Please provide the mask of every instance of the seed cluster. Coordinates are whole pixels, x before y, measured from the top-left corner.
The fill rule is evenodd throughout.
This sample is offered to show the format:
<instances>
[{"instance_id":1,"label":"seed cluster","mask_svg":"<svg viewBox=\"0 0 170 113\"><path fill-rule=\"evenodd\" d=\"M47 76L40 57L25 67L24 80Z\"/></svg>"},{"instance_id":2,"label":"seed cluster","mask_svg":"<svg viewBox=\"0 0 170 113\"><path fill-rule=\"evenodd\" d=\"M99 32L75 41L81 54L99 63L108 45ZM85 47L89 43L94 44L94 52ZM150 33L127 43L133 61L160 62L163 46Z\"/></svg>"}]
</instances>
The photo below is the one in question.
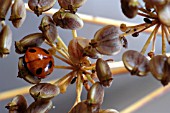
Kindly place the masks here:
<instances>
[{"instance_id":1,"label":"seed cluster","mask_svg":"<svg viewBox=\"0 0 170 113\"><path fill-rule=\"evenodd\" d=\"M168 84L170 80L169 74L170 62L170 58L166 54L165 37L170 44L169 32L170 34L170 17L164 15L168 15L170 2L169 0L142 0L145 4L144 8L137 0L120 0L123 14L129 18L133 18L137 15L144 17L144 23L133 26L128 26L122 23L119 28L123 33L118 33L119 29L113 25L107 25L97 30L92 39L79 36L77 36L76 30L82 28L84 24L82 19L76 14L79 8L85 4L86 0L28 0L28 7L39 17L44 12L50 9L58 2L60 9L51 16L46 15L42 17L40 25L37 27L41 32L29 34L18 41L15 41L15 52L19 54L23 54L23 56L19 58L18 65L18 77L33 85L29 91L30 94L35 100L28 106L26 100L23 95L18 95L10 102L6 106L9 112L24 113L48 113L53 107L52 99L58 95L66 92L69 85L74 84L76 85L76 94L77 94L75 102L73 106L68 113L118 113L118 111L113 109L101 109L101 106L104 100L104 88L108 88L111 86L113 79L110 67L109 68L108 61L101 58L104 56L110 56L119 53L123 47L128 48L128 43L126 37L127 35L131 35L136 38L143 31L155 25L155 27L143 48L140 52L133 50L129 50L124 53L122 57L122 60L126 68L132 75L136 75L141 77L146 76L150 71L154 77L164 85ZM0 12L0 20L2 27L0 34L0 57L5 57L9 54L12 40L12 32L7 24L5 24L5 17L11 5L11 15L9 19L12 23L14 27L18 28L23 24L26 17L26 11L24 3L22 0L14 0L13 5L11 0L0 0L1 7ZM66 69L71 71L61 78L57 78L56 83L42 83L41 80L44 79L53 72L53 69ZM64 29L72 30L73 37L69 42L68 46L64 43L57 30L57 27ZM161 27L162 39L162 55L154 55L156 36L160 27ZM152 58L149 61L144 55L147 48L152 39L153 43L152 48L148 55ZM87 90L87 97L85 100L81 100L81 95L83 87ZM67 64L66 66L55 64L54 60L60 60ZM42 48L40 47L43 43L49 45L49 48ZM94 59L96 63L91 63L90 59Z\"/></svg>"},{"instance_id":2,"label":"seed cluster","mask_svg":"<svg viewBox=\"0 0 170 113\"><path fill-rule=\"evenodd\" d=\"M132 26L126 26L126 24L121 24L120 26L120 30L125 33L120 34L120 39L124 39L127 35L132 35L133 37L137 37L140 33L147 29L151 27L155 27L153 31L151 33L148 39L140 52L132 50L129 50L124 53L122 57L123 62L125 66L130 72L133 75L142 76L146 76L148 72L151 72L154 77L161 82L164 86L168 84L170 80L169 78L170 78L168 74L169 71L167 71L170 65L168 61L169 56L166 56L166 39L169 45L170 43L170 37L169 39L170 31L170 24L169 11L170 1L168 0L143 0L144 4L144 6L142 6L138 0L121 0L121 5L122 11L125 16L129 18L133 18L137 15L143 17L144 23L138 25ZM155 55L155 45L157 34L159 30L159 27L161 32L162 38L162 55ZM152 40L152 47L148 55L151 59L150 62L144 55L148 46L151 42ZM127 11L131 9L131 12Z\"/></svg>"}]
</instances>

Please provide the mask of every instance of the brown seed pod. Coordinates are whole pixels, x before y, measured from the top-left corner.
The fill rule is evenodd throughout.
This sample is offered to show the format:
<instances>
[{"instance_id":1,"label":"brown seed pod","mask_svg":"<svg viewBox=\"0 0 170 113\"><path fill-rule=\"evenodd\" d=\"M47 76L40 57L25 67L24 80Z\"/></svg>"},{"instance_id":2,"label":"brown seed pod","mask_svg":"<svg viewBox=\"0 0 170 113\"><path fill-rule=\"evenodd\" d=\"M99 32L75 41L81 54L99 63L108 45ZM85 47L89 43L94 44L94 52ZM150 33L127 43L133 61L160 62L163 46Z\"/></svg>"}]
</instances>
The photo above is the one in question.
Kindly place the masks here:
<instances>
[{"instance_id":1,"label":"brown seed pod","mask_svg":"<svg viewBox=\"0 0 170 113\"><path fill-rule=\"evenodd\" d=\"M75 64L79 64L81 60L83 57L83 48L79 45L78 40L81 40L83 38L81 37L76 37L78 38L73 38L69 43L68 47L68 51L71 61Z\"/></svg>"},{"instance_id":2,"label":"brown seed pod","mask_svg":"<svg viewBox=\"0 0 170 113\"><path fill-rule=\"evenodd\" d=\"M74 11L78 8L82 6L87 0L58 0L58 2L60 6L61 7L65 9L66 10Z\"/></svg>"},{"instance_id":3,"label":"brown seed pod","mask_svg":"<svg viewBox=\"0 0 170 113\"><path fill-rule=\"evenodd\" d=\"M86 101L81 101L83 102L80 102L71 109L69 113L91 113L93 112L89 110L89 106L86 104Z\"/></svg>"},{"instance_id":4,"label":"brown seed pod","mask_svg":"<svg viewBox=\"0 0 170 113\"><path fill-rule=\"evenodd\" d=\"M52 84L48 83L41 83L37 84L35 86L31 87L29 91L31 96L36 100L34 101L41 100L49 100L55 97L56 96L60 93L59 88Z\"/></svg>"},{"instance_id":5,"label":"brown seed pod","mask_svg":"<svg viewBox=\"0 0 170 113\"><path fill-rule=\"evenodd\" d=\"M151 59L149 63L150 71L155 78L160 81L161 81L162 85L164 85L164 86L168 84L170 80L170 72L169 70L170 66L168 62L169 58L167 56L163 55L159 55L155 56Z\"/></svg>"},{"instance_id":6,"label":"brown seed pod","mask_svg":"<svg viewBox=\"0 0 170 113\"><path fill-rule=\"evenodd\" d=\"M29 46L30 47L37 47L41 45L44 41L45 39L42 33L32 33L34 34L30 34L26 36L19 41L16 41L15 44L15 49L17 50L15 50L18 54L22 54L25 53Z\"/></svg>"},{"instance_id":7,"label":"brown seed pod","mask_svg":"<svg viewBox=\"0 0 170 113\"><path fill-rule=\"evenodd\" d=\"M26 113L48 113L49 111L52 107L52 101L50 100L48 101L36 101L34 102L27 108Z\"/></svg>"},{"instance_id":8,"label":"brown seed pod","mask_svg":"<svg viewBox=\"0 0 170 113\"><path fill-rule=\"evenodd\" d=\"M110 87L112 83L113 79L110 67L109 66L106 61L105 61L100 58L98 60L97 58L96 64L96 68L97 76L101 84L106 87Z\"/></svg>"},{"instance_id":9,"label":"brown seed pod","mask_svg":"<svg viewBox=\"0 0 170 113\"><path fill-rule=\"evenodd\" d=\"M170 18L169 13L170 7L170 3L167 4L162 6L157 6L157 9L158 17L161 23L169 27L170 25Z\"/></svg>"},{"instance_id":10,"label":"brown seed pod","mask_svg":"<svg viewBox=\"0 0 170 113\"><path fill-rule=\"evenodd\" d=\"M12 3L11 11L11 15L9 19L11 21L12 21L13 26L17 28L21 27L21 26L25 20L26 16L26 10L25 5L23 1L24 0L15 0L13 4Z\"/></svg>"},{"instance_id":11,"label":"brown seed pod","mask_svg":"<svg viewBox=\"0 0 170 113\"><path fill-rule=\"evenodd\" d=\"M112 55L116 54L121 51L122 45L120 39L119 40L118 28L112 25L108 25L100 29L95 33L94 37L91 41L90 45L92 45L100 54L107 55Z\"/></svg>"},{"instance_id":12,"label":"brown seed pod","mask_svg":"<svg viewBox=\"0 0 170 113\"><path fill-rule=\"evenodd\" d=\"M153 6L160 6L164 5L169 1L167 0L143 0L145 3L150 4Z\"/></svg>"},{"instance_id":13,"label":"brown seed pod","mask_svg":"<svg viewBox=\"0 0 170 113\"><path fill-rule=\"evenodd\" d=\"M27 102L25 98L23 97L25 96L20 95L16 95L18 96L15 96L11 102L6 105L6 107L9 111L9 113L24 113L26 111L27 107Z\"/></svg>"},{"instance_id":14,"label":"brown seed pod","mask_svg":"<svg viewBox=\"0 0 170 113\"><path fill-rule=\"evenodd\" d=\"M93 106L92 110L93 109L92 111L95 110L97 110L103 102L104 94L104 88L103 88L101 83L99 82L97 82L93 84L88 92L87 97L87 101L86 101L88 105Z\"/></svg>"},{"instance_id":15,"label":"brown seed pod","mask_svg":"<svg viewBox=\"0 0 170 113\"><path fill-rule=\"evenodd\" d=\"M59 26L64 29L68 29L72 30L81 29L82 28L84 24L82 20L78 15L66 12L59 11L57 12L53 15L53 21L57 24L55 25Z\"/></svg>"},{"instance_id":16,"label":"brown seed pod","mask_svg":"<svg viewBox=\"0 0 170 113\"><path fill-rule=\"evenodd\" d=\"M101 57L102 55L94 48L90 45L86 47L85 47L83 52L83 56L87 56L93 59L97 59Z\"/></svg>"},{"instance_id":17,"label":"brown seed pod","mask_svg":"<svg viewBox=\"0 0 170 113\"><path fill-rule=\"evenodd\" d=\"M7 57L7 56L10 52L10 50L12 42L12 32L9 26L8 25L4 25L3 27L2 25L2 29L0 33L0 57L3 58Z\"/></svg>"},{"instance_id":18,"label":"brown seed pod","mask_svg":"<svg viewBox=\"0 0 170 113\"><path fill-rule=\"evenodd\" d=\"M45 15L42 19L41 22L40 26L39 27L39 28L42 32L45 37L46 40L50 43L54 43L54 42L56 39L58 35L57 29L54 22L53 21L50 16Z\"/></svg>"},{"instance_id":19,"label":"brown seed pod","mask_svg":"<svg viewBox=\"0 0 170 113\"><path fill-rule=\"evenodd\" d=\"M100 109L99 112L93 112L96 113L119 113L117 110L113 109L108 109L104 110Z\"/></svg>"},{"instance_id":20,"label":"brown seed pod","mask_svg":"<svg viewBox=\"0 0 170 113\"><path fill-rule=\"evenodd\" d=\"M50 9L55 5L56 1L57 0L47 0L49 1L45 0L29 0L28 3L29 8L33 11L34 11L34 13L38 16L42 14L42 12L44 12Z\"/></svg>"},{"instance_id":21,"label":"brown seed pod","mask_svg":"<svg viewBox=\"0 0 170 113\"><path fill-rule=\"evenodd\" d=\"M142 76L140 77L145 76L146 76L149 71L149 62L147 58L142 54L136 51L132 50L129 50L125 52L124 53L122 57L122 60L126 68L131 74L132 75Z\"/></svg>"},{"instance_id":22,"label":"brown seed pod","mask_svg":"<svg viewBox=\"0 0 170 113\"><path fill-rule=\"evenodd\" d=\"M91 58L97 59L97 58L101 57L101 56L100 52L99 54L97 50L90 45L89 46L90 40L90 39L83 38L79 38L78 40L78 44L82 47L80 48L83 48L83 56L87 56Z\"/></svg>"},{"instance_id":23,"label":"brown seed pod","mask_svg":"<svg viewBox=\"0 0 170 113\"><path fill-rule=\"evenodd\" d=\"M26 81L32 84L37 84L41 82L41 79L35 76L34 76L29 72L24 63L24 58L22 57L19 58L18 67L18 71L19 69L18 76L20 78L22 78Z\"/></svg>"},{"instance_id":24,"label":"brown seed pod","mask_svg":"<svg viewBox=\"0 0 170 113\"><path fill-rule=\"evenodd\" d=\"M12 3L12 0L0 0L1 7L0 10L0 21L5 20L6 15Z\"/></svg>"},{"instance_id":25,"label":"brown seed pod","mask_svg":"<svg viewBox=\"0 0 170 113\"><path fill-rule=\"evenodd\" d=\"M129 18L132 18L136 16L138 11L138 6L139 4L137 0L121 0L121 8L124 15Z\"/></svg>"}]
</instances>

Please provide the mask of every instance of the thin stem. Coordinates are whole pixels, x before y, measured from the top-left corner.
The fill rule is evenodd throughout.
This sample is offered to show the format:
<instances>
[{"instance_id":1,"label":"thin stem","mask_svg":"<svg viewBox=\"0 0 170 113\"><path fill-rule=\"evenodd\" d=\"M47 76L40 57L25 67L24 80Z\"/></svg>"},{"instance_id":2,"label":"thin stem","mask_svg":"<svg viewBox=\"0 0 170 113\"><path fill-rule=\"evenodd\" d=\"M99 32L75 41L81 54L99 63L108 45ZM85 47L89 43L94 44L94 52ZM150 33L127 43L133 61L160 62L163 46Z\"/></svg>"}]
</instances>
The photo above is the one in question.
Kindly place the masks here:
<instances>
[{"instance_id":1,"label":"thin stem","mask_svg":"<svg viewBox=\"0 0 170 113\"><path fill-rule=\"evenodd\" d=\"M162 28L162 54L165 55L166 55L166 45L165 36L165 32L163 28L163 24L161 28Z\"/></svg>"},{"instance_id":2,"label":"thin stem","mask_svg":"<svg viewBox=\"0 0 170 113\"><path fill-rule=\"evenodd\" d=\"M170 90L170 84L164 87L161 87L150 93L144 97L133 104L129 106L120 112L121 113L130 113L134 112L148 103L156 98L159 98L157 97L164 95L162 94L168 93L166 92Z\"/></svg>"},{"instance_id":3,"label":"thin stem","mask_svg":"<svg viewBox=\"0 0 170 113\"><path fill-rule=\"evenodd\" d=\"M145 10L147 9L141 8L137 8L142 12L150 15L150 17L155 18L157 18L157 15L152 12Z\"/></svg>"},{"instance_id":4,"label":"thin stem","mask_svg":"<svg viewBox=\"0 0 170 113\"><path fill-rule=\"evenodd\" d=\"M156 29L158 29L160 25L157 25L153 31L152 32L148 39L143 47L142 51L141 49L141 54L144 54L145 53L147 48L149 47L147 46L151 43L150 42L154 35L154 32L158 30Z\"/></svg>"},{"instance_id":5,"label":"thin stem","mask_svg":"<svg viewBox=\"0 0 170 113\"><path fill-rule=\"evenodd\" d=\"M154 33L154 35L152 40L153 44L152 42L152 47L151 52L155 52L155 46L156 38L158 30L157 28ZM160 24L159 25L160 27Z\"/></svg>"},{"instance_id":6,"label":"thin stem","mask_svg":"<svg viewBox=\"0 0 170 113\"><path fill-rule=\"evenodd\" d=\"M137 14L140 16L142 16L148 18L157 19L154 17L150 16L150 15L138 12Z\"/></svg>"},{"instance_id":7,"label":"thin stem","mask_svg":"<svg viewBox=\"0 0 170 113\"><path fill-rule=\"evenodd\" d=\"M87 67L83 67L84 70L93 70L95 67L95 65L94 65Z\"/></svg>"},{"instance_id":8,"label":"thin stem","mask_svg":"<svg viewBox=\"0 0 170 113\"><path fill-rule=\"evenodd\" d=\"M56 81L55 81L54 85L60 86L61 85L70 78L70 76L74 77L74 75L75 71L71 71L71 72L67 74L61 78Z\"/></svg>"},{"instance_id":9,"label":"thin stem","mask_svg":"<svg viewBox=\"0 0 170 113\"><path fill-rule=\"evenodd\" d=\"M73 70L75 68L68 66L60 66L56 65L53 67L60 69L68 69Z\"/></svg>"},{"instance_id":10,"label":"thin stem","mask_svg":"<svg viewBox=\"0 0 170 113\"><path fill-rule=\"evenodd\" d=\"M76 30L72 30L73 39L74 38L78 37L77 36L77 31Z\"/></svg>"},{"instance_id":11,"label":"thin stem","mask_svg":"<svg viewBox=\"0 0 170 113\"><path fill-rule=\"evenodd\" d=\"M88 92L90 88L90 85L88 83L87 77L83 75L81 77L82 82L83 80L83 85Z\"/></svg>"},{"instance_id":12,"label":"thin stem","mask_svg":"<svg viewBox=\"0 0 170 113\"><path fill-rule=\"evenodd\" d=\"M68 53L68 49L66 45L63 41L60 36L57 36L57 39L61 44L65 51L66 50Z\"/></svg>"},{"instance_id":13,"label":"thin stem","mask_svg":"<svg viewBox=\"0 0 170 113\"><path fill-rule=\"evenodd\" d=\"M170 45L170 39L169 34L170 34L168 30L168 29L169 28L164 25L162 25L166 36L167 41Z\"/></svg>"},{"instance_id":14,"label":"thin stem","mask_svg":"<svg viewBox=\"0 0 170 113\"><path fill-rule=\"evenodd\" d=\"M78 103L81 102L81 96L83 85L82 81L81 80L82 73L80 72L78 72L77 75L76 88L76 93L77 95L76 100L73 106L74 106Z\"/></svg>"},{"instance_id":15,"label":"thin stem","mask_svg":"<svg viewBox=\"0 0 170 113\"><path fill-rule=\"evenodd\" d=\"M96 82L92 79L91 74L85 74L86 78L87 76L88 81L89 81L93 84Z\"/></svg>"},{"instance_id":16,"label":"thin stem","mask_svg":"<svg viewBox=\"0 0 170 113\"><path fill-rule=\"evenodd\" d=\"M140 32L139 33L144 31L149 28L155 25L156 23L157 25L157 21L156 20L151 22L153 23L149 25L139 31L136 32Z\"/></svg>"},{"instance_id":17,"label":"thin stem","mask_svg":"<svg viewBox=\"0 0 170 113\"><path fill-rule=\"evenodd\" d=\"M139 33L153 26L157 23L157 20L154 20L154 22L153 20L151 24L145 23L140 24L135 26L130 26L127 28L133 28L131 29L130 30L125 32L126 33L121 34L120 37L121 38L128 35L135 33L139 32L137 33Z\"/></svg>"},{"instance_id":18,"label":"thin stem","mask_svg":"<svg viewBox=\"0 0 170 113\"><path fill-rule=\"evenodd\" d=\"M72 66L74 65L69 61L68 60L61 57L55 54L53 56L66 63Z\"/></svg>"}]
</instances>

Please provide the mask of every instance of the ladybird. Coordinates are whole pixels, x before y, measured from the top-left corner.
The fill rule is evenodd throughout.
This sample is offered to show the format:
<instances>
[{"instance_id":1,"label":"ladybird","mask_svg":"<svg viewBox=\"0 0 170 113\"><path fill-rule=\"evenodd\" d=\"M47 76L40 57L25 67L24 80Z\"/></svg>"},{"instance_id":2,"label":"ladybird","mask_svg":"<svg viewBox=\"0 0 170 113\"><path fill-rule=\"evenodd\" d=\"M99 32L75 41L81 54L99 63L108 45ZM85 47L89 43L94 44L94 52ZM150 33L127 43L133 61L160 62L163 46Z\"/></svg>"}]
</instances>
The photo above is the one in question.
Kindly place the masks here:
<instances>
[{"instance_id":1,"label":"ladybird","mask_svg":"<svg viewBox=\"0 0 170 113\"><path fill-rule=\"evenodd\" d=\"M38 47L32 47L28 48L25 54L24 59L25 65L26 67L33 75L38 77L39 78L44 78L48 75L52 73L54 66L54 60L51 54L46 50L42 48Z\"/></svg>"}]
</instances>

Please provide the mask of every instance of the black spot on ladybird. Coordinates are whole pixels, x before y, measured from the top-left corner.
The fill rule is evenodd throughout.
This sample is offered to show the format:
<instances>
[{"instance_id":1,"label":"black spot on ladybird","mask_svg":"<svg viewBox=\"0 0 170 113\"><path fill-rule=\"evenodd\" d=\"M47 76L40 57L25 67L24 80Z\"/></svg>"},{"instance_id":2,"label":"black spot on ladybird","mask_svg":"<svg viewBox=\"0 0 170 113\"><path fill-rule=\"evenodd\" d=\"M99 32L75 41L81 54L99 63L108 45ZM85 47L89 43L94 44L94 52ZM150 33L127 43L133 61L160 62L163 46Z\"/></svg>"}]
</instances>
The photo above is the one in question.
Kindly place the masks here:
<instances>
[{"instance_id":1,"label":"black spot on ladybird","mask_svg":"<svg viewBox=\"0 0 170 113\"><path fill-rule=\"evenodd\" d=\"M29 49L29 52L34 53L37 51L34 49Z\"/></svg>"},{"instance_id":2,"label":"black spot on ladybird","mask_svg":"<svg viewBox=\"0 0 170 113\"><path fill-rule=\"evenodd\" d=\"M36 71L36 74L39 75L42 73L42 68L38 68Z\"/></svg>"},{"instance_id":3,"label":"black spot on ladybird","mask_svg":"<svg viewBox=\"0 0 170 113\"><path fill-rule=\"evenodd\" d=\"M50 54L49 53L47 50L43 49L43 50L46 54Z\"/></svg>"}]
</instances>

